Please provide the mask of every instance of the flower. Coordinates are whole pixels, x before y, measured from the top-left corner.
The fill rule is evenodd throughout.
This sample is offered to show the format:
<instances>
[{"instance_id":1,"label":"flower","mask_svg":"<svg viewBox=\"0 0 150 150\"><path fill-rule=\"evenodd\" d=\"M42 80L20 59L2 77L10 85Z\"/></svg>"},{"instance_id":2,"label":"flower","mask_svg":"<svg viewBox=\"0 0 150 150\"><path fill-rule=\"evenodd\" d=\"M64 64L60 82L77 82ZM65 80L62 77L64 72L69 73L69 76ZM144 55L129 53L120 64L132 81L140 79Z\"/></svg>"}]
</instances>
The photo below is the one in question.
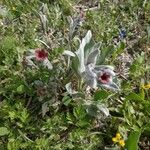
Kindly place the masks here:
<instances>
[{"instance_id":1,"label":"flower","mask_svg":"<svg viewBox=\"0 0 150 150\"><path fill-rule=\"evenodd\" d=\"M117 143L122 147L126 146L125 145L125 143L120 134L121 133L116 133L116 136L112 138L112 141L115 143Z\"/></svg>"},{"instance_id":2,"label":"flower","mask_svg":"<svg viewBox=\"0 0 150 150\"><path fill-rule=\"evenodd\" d=\"M118 133L117 132L116 137L119 141L121 138L121 137L120 133Z\"/></svg>"},{"instance_id":3,"label":"flower","mask_svg":"<svg viewBox=\"0 0 150 150\"><path fill-rule=\"evenodd\" d=\"M118 139L115 137L113 137L112 140L114 143L118 142Z\"/></svg>"},{"instance_id":4,"label":"flower","mask_svg":"<svg viewBox=\"0 0 150 150\"><path fill-rule=\"evenodd\" d=\"M85 78L86 82L91 88L102 87L113 90L119 90L119 88L113 81L114 75L115 77L114 68L111 66L105 65L95 66L94 64L90 64L86 66L85 71Z\"/></svg>"},{"instance_id":5,"label":"flower","mask_svg":"<svg viewBox=\"0 0 150 150\"><path fill-rule=\"evenodd\" d=\"M33 67L37 68L37 65L35 64L41 64L51 70L53 67L51 63L48 59L48 53L45 49L39 48L35 49L32 49L28 51L28 53L25 58L27 63L28 63L29 66L33 66Z\"/></svg>"},{"instance_id":6,"label":"flower","mask_svg":"<svg viewBox=\"0 0 150 150\"><path fill-rule=\"evenodd\" d=\"M142 88L145 89L150 89L150 83L146 85L142 85Z\"/></svg>"},{"instance_id":7,"label":"flower","mask_svg":"<svg viewBox=\"0 0 150 150\"><path fill-rule=\"evenodd\" d=\"M111 78L112 77L108 74L104 72L98 79L98 81L99 81L104 84L106 84L110 82Z\"/></svg>"},{"instance_id":8,"label":"flower","mask_svg":"<svg viewBox=\"0 0 150 150\"><path fill-rule=\"evenodd\" d=\"M113 78L114 75L115 77L115 74L113 70L115 69L111 66L101 65L103 66L96 67L95 69L97 70L98 76L98 82L104 84L108 84L112 82Z\"/></svg>"},{"instance_id":9,"label":"flower","mask_svg":"<svg viewBox=\"0 0 150 150\"><path fill-rule=\"evenodd\" d=\"M124 140L120 140L119 142L120 146L124 147L125 145L125 144Z\"/></svg>"},{"instance_id":10,"label":"flower","mask_svg":"<svg viewBox=\"0 0 150 150\"><path fill-rule=\"evenodd\" d=\"M48 58L48 52L43 49L36 49L35 52L36 60L39 61L43 61Z\"/></svg>"},{"instance_id":11,"label":"flower","mask_svg":"<svg viewBox=\"0 0 150 150\"><path fill-rule=\"evenodd\" d=\"M119 90L119 88L113 80L115 76L114 68L112 66L106 65L96 65L97 60L99 55L100 55L99 46L100 48L100 43L96 44L93 45L93 47L86 50L85 51L85 46L90 43L92 35L91 31L89 30L86 35L82 40L80 43L79 49L75 52L77 57L74 63L78 65L75 67L75 68L79 75L85 80L86 84L92 88L96 89L99 87L103 87L112 90ZM78 64L77 63L78 61Z\"/></svg>"},{"instance_id":12,"label":"flower","mask_svg":"<svg viewBox=\"0 0 150 150\"><path fill-rule=\"evenodd\" d=\"M117 133L115 138L114 136L112 139L113 143L114 141L115 143L120 141L121 137L120 133Z\"/></svg>"},{"instance_id":13,"label":"flower","mask_svg":"<svg viewBox=\"0 0 150 150\"><path fill-rule=\"evenodd\" d=\"M123 28L121 28L120 31L120 38L122 39L126 38L127 34L126 35L126 30Z\"/></svg>"}]
</instances>

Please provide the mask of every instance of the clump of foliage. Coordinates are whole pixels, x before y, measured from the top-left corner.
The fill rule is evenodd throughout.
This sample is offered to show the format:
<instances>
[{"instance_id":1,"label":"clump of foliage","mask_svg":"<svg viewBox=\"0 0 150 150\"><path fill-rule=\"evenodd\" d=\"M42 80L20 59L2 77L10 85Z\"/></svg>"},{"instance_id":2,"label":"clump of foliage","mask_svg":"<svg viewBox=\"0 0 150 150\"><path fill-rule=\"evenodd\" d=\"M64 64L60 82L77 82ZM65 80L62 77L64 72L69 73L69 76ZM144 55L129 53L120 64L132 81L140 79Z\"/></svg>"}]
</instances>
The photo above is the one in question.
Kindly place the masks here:
<instances>
[{"instance_id":1,"label":"clump of foliage","mask_svg":"<svg viewBox=\"0 0 150 150\"><path fill-rule=\"evenodd\" d=\"M98 0L90 1L65 0L55 1L50 1L44 0L30 1L18 0L14 2L11 0L3 0L0 3L0 105L0 149L17 150L35 149L44 150L86 149L90 150L105 149L112 149L116 150L123 149L133 150L149 148L150 130L150 124L148 121L150 117L150 67L149 56L150 21L148 15L148 11L150 8L148 1L123 0L119 1L115 0L111 1Z\"/></svg>"}]
</instances>

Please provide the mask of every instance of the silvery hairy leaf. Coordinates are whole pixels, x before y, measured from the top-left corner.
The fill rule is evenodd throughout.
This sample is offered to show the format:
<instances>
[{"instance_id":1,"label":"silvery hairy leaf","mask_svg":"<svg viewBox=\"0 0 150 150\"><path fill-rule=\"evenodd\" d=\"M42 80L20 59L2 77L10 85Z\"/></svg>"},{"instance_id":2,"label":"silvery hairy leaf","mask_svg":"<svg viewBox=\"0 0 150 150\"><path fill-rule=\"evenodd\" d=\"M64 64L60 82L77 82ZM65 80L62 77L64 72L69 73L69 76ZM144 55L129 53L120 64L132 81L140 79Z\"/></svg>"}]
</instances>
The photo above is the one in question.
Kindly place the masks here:
<instances>
[{"instance_id":1,"label":"silvery hairy leaf","mask_svg":"<svg viewBox=\"0 0 150 150\"><path fill-rule=\"evenodd\" d=\"M98 84L99 87L103 87L107 89L114 90L112 91L116 91L120 90L120 89L116 83L113 82L109 84Z\"/></svg>"},{"instance_id":2,"label":"silvery hairy leaf","mask_svg":"<svg viewBox=\"0 0 150 150\"><path fill-rule=\"evenodd\" d=\"M65 86L67 91L70 95L78 93L72 89L71 82L67 83Z\"/></svg>"},{"instance_id":3,"label":"silvery hairy leaf","mask_svg":"<svg viewBox=\"0 0 150 150\"><path fill-rule=\"evenodd\" d=\"M87 64L90 64L91 63L95 65L97 60L97 58L99 54L99 50L97 48L96 50L90 53L87 60Z\"/></svg>"},{"instance_id":4,"label":"silvery hairy leaf","mask_svg":"<svg viewBox=\"0 0 150 150\"><path fill-rule=\"evenodd\" d=\"M69 34L69 38L72 39L74 31L75 31L74 24L74 22L71 16L68 16L67 19L70 25Z\"/></svg>"},{"instance_id":5,"label":"silvery hairy leaf","mask_svg":"<svg viewBox=\"0 0 150 150\"><path fill-rule=\"evenodd\" d=\"M68 64L67 62L68 66L67 64L68 68L70 65L70 57L75 57L76 56L73 52L66 50L63 52L63 56L64 55L68 56Z\"/></svg>"},{"instance_id":6,"label":"silvery hairy leaf","mask_svg":"<svg viewBox=\"0 0 150 150\"><path fill-rule=\"evenodd\" d=\"M47 48L50 48L45 42L39 39L35 39L35 41L38 41L45 45Z\"/></svg>"},{"instance_id":7,"label":"silvery hairy leaf","mask_svg":"<svg viewBox=\"0 0 150 150\"><path fill-rule=\"evenodd\" d=\"M8 11L5 6L1 6L0 4L0 16L6 17L5 16L7 15Z\"/></svg>"},{"instance_id":8,"label":"silvery hairy leaf","mask_svg":"<svg viewBox=\"0 0 150 150\"><path fill-rule=\"evenodd\" d=\"M70 16L68 17L67 18L70 25L69 34L69 39L73 39L73 37L74 37L76 32L77 32L79 28L82 24L82 22L85 20L80 16L78 16L73 18Z\"/></svg>"},{"instance_id":9,"label":"silvery hairy leaf","mask_svg":"<svg viewBox=\"0 0 150 150\"><path fill-rule=\"evenodd\" d=\"M48 59L46 59L43 61L43 65L49 69L50 70L54 69L53 68L52 64L51 63Z\"/></svg>"},{"instance_id":10,"label":"silvery hairy leaf","mask_svg":"<svg viewBox=\"0 0 150 150\"><path fill-rule=\"evenodd\" d=\"M92 40L85 46L84 52L85 52L85 64L90 64L87 62L90 54L94 55L92 53L94 52L95 53L94 51L99 50L101 44L100 43L97 43L95 44L95 42ZM100 51L98 52L98 56L100 54ZM95 62L96 65L96 62ZM96 58L97 59L97 58ZM97 60L96 61L97 61Z\"/></svg>"},{"instance_id":11,"label":"silvery hairy leaf","mask_svg":"<svg viewBox=\"0 0 150 150\"><path fill-rule=\"evenodd\" d=\"M44 34L47 30L47 24L48 20L46 16L46 15L41 12L39 12L40 19L43 31L44 31Z\"/></svg>"},{"instance_id":12,"label":"silvery hairy leaf","mask_svg":"<svg viewBox=\"0 0 150 150\"><path fill-rule=\"evenodd\" d=\"M27 66L38 68L32 60L33 59L35 58L34 50L30 50L27 54L27 56L25 56L25 61L26 59Z\"/></svg>"},{"instance_id":13,"label":"silvery hairy leaf","mask_svg":"<svg viewBox=\"0 0 150 150\"><path fill-rule=\"evenodd\" d=\"M42 3L42 5L38 14L39 14L40 19L43 31L44 31L44 34L47 30L47 26L48 20L46 15L48 14L48 9L47 4Z\"/></svg>"},{"instance_id":14,"label":"silvery hairy leaf","mask_svg":"<svg viewBox=\"0 0 150 150\"><path fill-rule=\"evenodd\" d=\"M38 68L33 62L33 61L27 58L26 57L27 62L27 66L31 67Z\"/></svg>"},{"instance_id":15,"label":"silvery hairy leaf","mask_svg":"<svg viewBox=\"0 0 150 150\"><path fill-rule=\"evenodd\" d=\"M43 3L42 4L41 8L40 6L40 11L44 14L48 14L49 12L47 4Z\"/></svg>"},{"instance_id":16,"label":"silvery hairy leaf","mask_svg":"<svg viewBox=\"0 0 150 150\"><path fill-rule=\"evenodd\" d=\"M86 110L88 114L94 117L100 118L109 116L109 110L104 104L97 102L98 103L92 102L85 102Z\"/></svg>"},{"instance_id":17,"label":"silvery hairy leaf","mask_svg":"<svg viewBox=\"0 0 150 150\"><path fill-rule=\"evenodd\" d=\"M43 118L48 111L49 111L48 102L44 102L46 103L42 104L42 116Z\"/></svg>"},{"instance_id":18,"label":"silvery hairy leaf","mask_svg":"<svg viewBox=\"0 0 150 150\"><path fill-rule=\"evenodd\" d=\"M81 74L85 71L84 56L84 49L87 43L89 43L91 39L92 35L91 31L89 30L84 38L83 38L79 48L76 53L79 59L80 64L79 65L78 69Z\"/></svg>"},{"instance_id":19,"label":"silvery hairy leaf","mask_svg":"<svg viewBox=\"0 0 150 150\"><path fill-rule=\"evenodd\" d=\"M93 68L94 70L93 65L94 64L90 64L86 66L85 73L84 74L87 85L88 85L92 88L96 88L97 86L97 77L96 73L93 72Z\"/></svg>"},{"instance_id":20,"label":"silvery hairy leaf","mask_svg":"<svg viewBox=\"0 0 150 150\"><path fill-rule=\"evenodd\" d=\"M70 57L75 57L75 54L73 52L66 50L63 52L63 55L72 56Z\"/></svg>"},{"instance_id":21,"label":"silvery hairy leaf","mask_svg":"<svg viewBox=\"0 0 150 150\"><path fill-rule=\"evenodd\" d=\"M98 104L97 106L100 111L103 112L106 117L109 116L109 109L103 104Z\"/></svg>"}]
</instances>

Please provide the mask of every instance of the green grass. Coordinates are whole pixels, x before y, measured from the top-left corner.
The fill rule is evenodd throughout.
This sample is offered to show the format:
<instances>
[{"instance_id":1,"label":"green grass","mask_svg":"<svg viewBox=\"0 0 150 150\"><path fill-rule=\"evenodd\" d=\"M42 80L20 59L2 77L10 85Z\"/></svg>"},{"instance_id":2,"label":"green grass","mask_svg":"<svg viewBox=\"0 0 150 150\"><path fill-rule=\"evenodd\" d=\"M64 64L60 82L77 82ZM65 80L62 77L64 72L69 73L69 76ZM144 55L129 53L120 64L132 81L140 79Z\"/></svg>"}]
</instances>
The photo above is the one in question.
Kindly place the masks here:
<instances>
[{"instance_id":1,"label":"green grass","mask_svg":"<svg viewBox=\"0 0 150 150\"><path fill-rule=\"evenodd\" d=\"M150 118L150 88L145 89L141 87L150 83L150 50L149 46L150 34L150 25L149 12L150 6L148 1L136 0L107 1L102 0L90 2L73 0L59 0L55 1L41 0L43 1L35 0L28 1L22 0L2 0L0 3L0 98L0 149L17 150L69 150L67 149L80 150L129 149L134 148L145 149L150 146L144 144L144 139L150 140L150 124L148 121ZM113 65L115 69L117 80L113 82L119 85L121 91L113 91L99 87L97 90L93 89L87 90L87 85L77 72L77 67L79 64L78 59L70 57L70 63L68 63L68 57L62 53L66 50L74 52L78 50L80 44L78 39L82 39L86 34L89 29L92 33L92 41L85 49L89 47L93 47L94 43L100 43L100 56L96 64L105 65ZM41 48L48 50L48 58L53 66L53 70L43 67L42 63L39 64L34 62L37 67L30 66L26 64L25 59L28 54L30 49L36 49ZM73 18L79 16L78 10L74 6L82 4L85 17L82 26L78 26L75 30L71 30L69 20L68 22L69 15ZM124 148L117 143L113 143L112 138L119 132L126 144ZM120 29L125 29L126 38L120 38ZM109 110L109 116L105 116L105 111ZM42 14L46 19L39 18ZM76 94L71 93L73 88ZM98 2L99 7L93 2ZM72 37L69 37L69 33L72 33ZM40 40L47 44L44 44L38 40ZM68 83L68 89L65 88Z\"/></svg>"}]
</instances>

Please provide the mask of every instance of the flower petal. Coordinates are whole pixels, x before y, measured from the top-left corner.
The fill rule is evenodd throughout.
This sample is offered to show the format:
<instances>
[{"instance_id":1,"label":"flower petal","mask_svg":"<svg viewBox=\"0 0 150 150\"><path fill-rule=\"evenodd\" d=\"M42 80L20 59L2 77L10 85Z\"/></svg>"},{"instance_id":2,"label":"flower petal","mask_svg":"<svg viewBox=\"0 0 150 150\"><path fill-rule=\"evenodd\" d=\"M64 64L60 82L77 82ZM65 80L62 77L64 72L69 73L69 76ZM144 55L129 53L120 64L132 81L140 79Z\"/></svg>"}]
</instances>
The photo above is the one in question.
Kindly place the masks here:
<instances>
[{"instance_id":1,"label":"flower petal","mask_svg":"<svg viewBox=\"0 0 150 150\"><path fill-rule=\"evenodd\" d=\"M98 65L100 66L95 66L95 70L107 69L114 70L114 67L109 65Z\"/></svg>"},{"instance_id":2,"label":"flower petal","mask_svg":"<svg viewBox=\"0 0 150 150\"><path fill-rule=\"evenodd\" d=\"M98 66L94 67L94 72L99 73L105 73L112 76L115 76L115 72L113 71L114 69L114 67L106 65L100 65L102 66Z\"/></svg>"}]
</instances>

